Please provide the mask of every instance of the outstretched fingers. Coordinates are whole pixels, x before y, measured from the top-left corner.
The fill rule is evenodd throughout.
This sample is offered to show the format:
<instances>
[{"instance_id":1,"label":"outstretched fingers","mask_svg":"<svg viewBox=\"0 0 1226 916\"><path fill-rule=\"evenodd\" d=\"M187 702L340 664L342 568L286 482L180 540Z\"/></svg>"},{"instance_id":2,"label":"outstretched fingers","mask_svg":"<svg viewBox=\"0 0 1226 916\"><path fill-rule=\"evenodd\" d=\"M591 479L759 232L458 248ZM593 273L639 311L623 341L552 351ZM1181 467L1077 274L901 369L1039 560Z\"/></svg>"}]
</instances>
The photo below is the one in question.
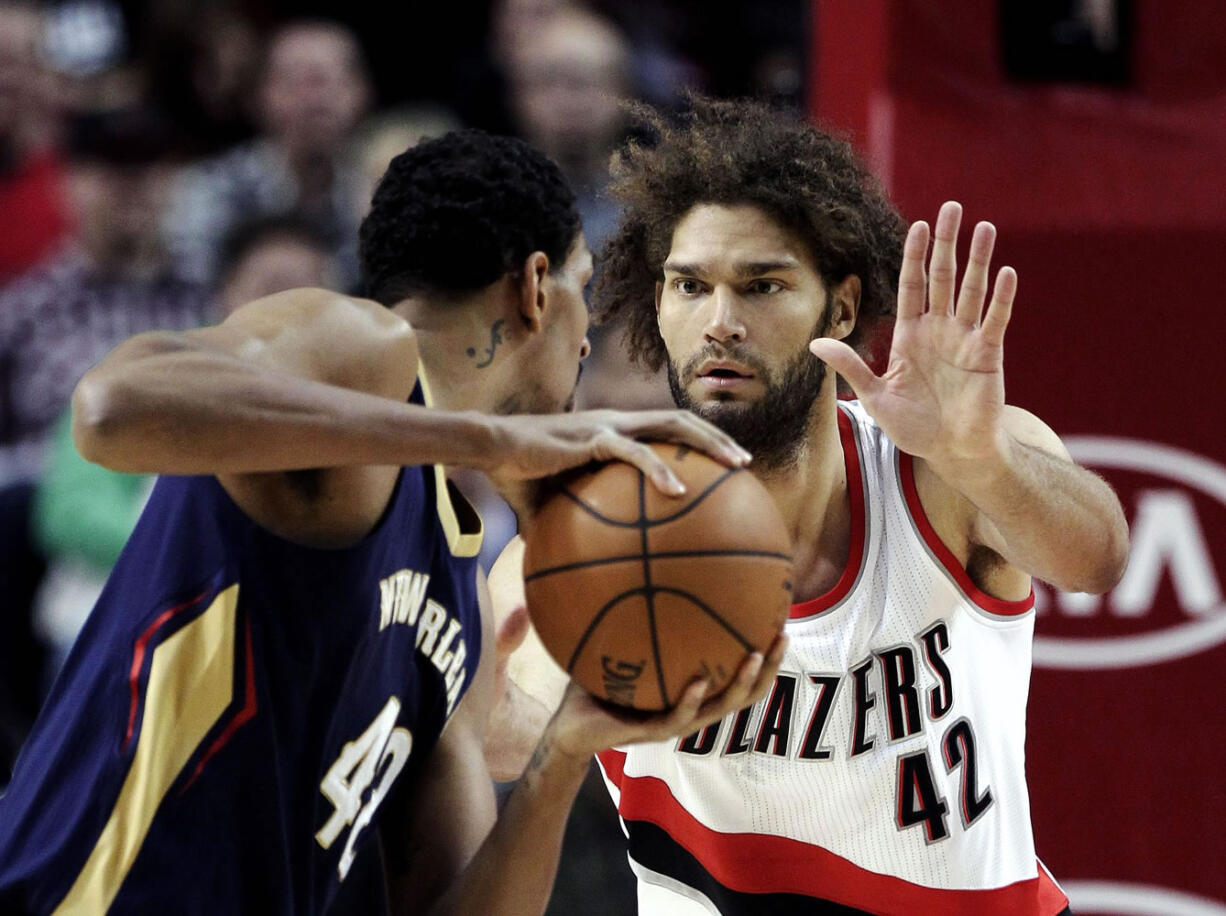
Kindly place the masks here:
<instances>
[{"instance_id":1,"label":"outstretched fingers","mask_svg":"<svg viewBox=\"0 0 1226 916\"><path fill-rule=\"evenodd\" d=\"M900 268L897 316L900 321L920 317L924 311L927 287L925 265L929 239L929 228L927 222L919 221L910 226L904 245L902 263Z\"/></svg>"},{"instance_id":2,"label":"outstretched fingers","mask_svg":"<svg viewBox=\"0 0 1226 916\"><path fill-rule=\"evenodd\" d=\"M1013 268L1005 266L998 272L992 298L983 319L981 331L987 340L998 345L1002 344L1010 318L1017 289L1017 276Z\"/></svg>"},{"instance_id":3,"label":"outstretched fingers","mask_svg":"<svg viewBox=\"0 0 1226 916\"><path fill-rule=\"evenodd\" d=\"M933 232L933 245L928 272L928 303L931 310L939 314L948 315L953 312L956 277L956 246L962 213L962 206L954 201L948 201L940 208Z\"/></svg>"},{"instance_id":4,"label":"outstretched fingers","mask_svg":"<svg viewBox=\"0 0 1226 916\"><path fill-rule=\"evenodd\" d=\"M996 238L995 226L987 222L981 222L976 225L972 238L968 263L959 292L955 312L955 319L972 328L979 322L988 285L990 263Z\"/></svg>"}]
</instances>

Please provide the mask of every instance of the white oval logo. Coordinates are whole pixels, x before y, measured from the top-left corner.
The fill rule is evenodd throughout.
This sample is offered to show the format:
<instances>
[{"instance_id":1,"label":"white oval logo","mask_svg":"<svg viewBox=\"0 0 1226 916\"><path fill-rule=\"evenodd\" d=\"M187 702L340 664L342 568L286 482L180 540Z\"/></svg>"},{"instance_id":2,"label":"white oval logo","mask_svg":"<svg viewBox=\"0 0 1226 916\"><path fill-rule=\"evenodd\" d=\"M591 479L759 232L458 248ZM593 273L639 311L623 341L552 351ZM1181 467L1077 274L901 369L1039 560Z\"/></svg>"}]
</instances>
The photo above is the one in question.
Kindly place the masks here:
<instances>
[{"instance_id":1,"label":"white oval logo","mask_svg":"<svg viewBox=\"0 0 1226 916\"><path fill-rule=\"evenodd\" d=\"M1133 525L1133 553L1125 579L1117 588L1119 613L1136 617L1149 610L1130 595L1146 590L1129 587L1142 577L1147 577L1156 585L1163 553L1181 566L1164 572L1182 573L1177 584L1187 582L1185 606L1196 610L1186 621L1144 633L1088 637L1036 633L1034 644L1034 664L1038 667L1065 669L1125 668L1164 662L1191 655L1226 642L1226 607L1188 493L1176 490L1151 493L1148 503L1141 505ZM1186 487L1226 507L1226 469L1204 457L1172 447L1139 440L1103 437L1069 437L1065 442L1075 461L1092 468L1149 474ZM1069 614L1091 612L1099 599L1062 595L1059 600ZM1182 516L1194 524L1177 525ZM1143 535L1152 529L1152 539ZM1154 525L1143 525L1150 518Z\"/></svg>"},{"instance_id":2,"label":"white oval logo","mask_svg":"<svg viewBox=\"0 0 1226 916\"><path fill-rule=\"evenodd\" d=\"M1061 888L1069 897L1071 910L1079 916L1174 916L1226 916L1226 905L1204 897L1157 886L1101 881L1067 881L1060 884Z\"/></svg>"}]
</instances>

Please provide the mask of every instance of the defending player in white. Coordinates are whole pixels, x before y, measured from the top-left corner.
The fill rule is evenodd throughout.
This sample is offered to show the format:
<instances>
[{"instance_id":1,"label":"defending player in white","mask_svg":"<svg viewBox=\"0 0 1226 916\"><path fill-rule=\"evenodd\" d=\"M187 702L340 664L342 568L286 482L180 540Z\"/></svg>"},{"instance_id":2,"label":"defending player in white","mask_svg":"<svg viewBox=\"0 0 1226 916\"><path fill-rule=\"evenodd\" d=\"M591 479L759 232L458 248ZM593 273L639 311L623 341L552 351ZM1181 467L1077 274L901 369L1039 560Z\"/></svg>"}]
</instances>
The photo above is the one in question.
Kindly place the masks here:
<instances>
[{"instance_id":1,"label":"defending player in white","mask_svg":"<svg viewBox=\"0 0 1226 916\"><path fill-rule=\"evenodd\" d=\"M699 100L678 127L644 112L657 142L629 149L616 163L614 192L626 207L596 291L596 305L630 320L632 342L648 365L667 363L676 401L730 432L755 455L754 466L791 527L797 559L788 651L769 697L689 737L598 755L627 833L642 914L865 912L887 914L1027 914L1057 916L1068 900L1037 859L1024 770L1025 723L1034 618L1032 576L1071 591L1103 592L1120 578L1127 558L1127 529L1119 503L1105 482L1074 464L1055 434L1033 415L1004 403L1003 342L1018 282L1012 269L1001 268L989 290L994 227L977 224L961 286L956 285L955 249L962 212L955 202L942 206L933 231L917 221L902 240L897 214L844 143L755 105ZM880 377L865 362L873 321L890 316L898 308L888 362ZM512 658L512 678L539 679L524 690L548 701L537 664ZM493 577L498 605L514 606L513 560ZM852 387L858 400L840 402L829 365Z\"/></svg>"}]
</instances>

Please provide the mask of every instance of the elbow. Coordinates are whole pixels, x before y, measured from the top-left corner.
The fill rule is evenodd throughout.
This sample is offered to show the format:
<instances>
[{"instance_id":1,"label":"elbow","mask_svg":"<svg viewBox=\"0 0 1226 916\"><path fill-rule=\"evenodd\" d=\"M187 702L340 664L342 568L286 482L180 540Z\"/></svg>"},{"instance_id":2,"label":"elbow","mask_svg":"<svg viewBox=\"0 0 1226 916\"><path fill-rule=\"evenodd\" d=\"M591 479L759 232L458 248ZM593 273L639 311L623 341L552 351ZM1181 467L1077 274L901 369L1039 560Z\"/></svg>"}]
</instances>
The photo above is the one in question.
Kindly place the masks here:
<instances>
[{"instance_id":1,"label":"elbow","mask_svg":"<svg viewBox=\"0 0 1226 916\"><path fill-rule=\"evenodd\" d=\"M1123 577L1129 558L1129 536L1127 526L1121 514L1116 523L1109 526L1103 535L1103 542L1096 552L1070 574L1070 582L1058 585L1064 590L1101 595L1115 587Z\"/></svg>"},{"instance_id":2,"label":"elbow","mask_svg":"<svg viewBox=\"0 0 1226 916\"><path fill-rule=\"evenodd\" d=\"M133 470L124 459L131 451L124 445L132 439L131 434L141 413L138 385L133 382L133 370L144 358L183 348L178 335L157 333L134 338L119 347L100 364L87 372L77 384L72 397L72 435L74 444L80 455L88 461L119 471Z\"/></svg>"},{"instance_id":3,"label":"elbow","mask_svg":"<svg viewBox=\"0 0 1226 916\"><path fill-rule=\"evenodd\" d=\"M118 385L111 379L96 376L92 370L84 376L77 386L72 396L72 434L75 447L81 456L92 463L113 467L113 445L117 437L117 431L123 426L121 421L123 397Z\"/></svg>"}]
</instances>

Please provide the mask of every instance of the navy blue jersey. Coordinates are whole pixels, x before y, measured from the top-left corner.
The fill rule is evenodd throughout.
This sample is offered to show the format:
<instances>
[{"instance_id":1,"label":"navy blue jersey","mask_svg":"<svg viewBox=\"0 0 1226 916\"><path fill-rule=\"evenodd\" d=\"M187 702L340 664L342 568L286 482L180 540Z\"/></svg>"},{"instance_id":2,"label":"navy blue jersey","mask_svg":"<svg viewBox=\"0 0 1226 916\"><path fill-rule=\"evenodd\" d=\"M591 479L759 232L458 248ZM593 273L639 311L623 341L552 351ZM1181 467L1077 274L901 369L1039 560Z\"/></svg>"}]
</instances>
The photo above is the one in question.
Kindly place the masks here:
<instances>
[{"instance_id":1,"label":"navy blue jersey","mask_svg":"<svg viewBox=\"0 0 1226 916\"><path fill-rule=\"evenodd\" d=\"M372 821L393 784L405 785L429 753L475 673L482 643L474 573L480 523L460 524L439 467L404 468L378 528L350 549L311 549L282 540L250 521L213 477L163 477L72 652L21 755L0 808L0 912L165 913L315 913L324 911L347 875L377 881L380 871L354 859L373 833Z\"/></svg>"}]
</instances>

